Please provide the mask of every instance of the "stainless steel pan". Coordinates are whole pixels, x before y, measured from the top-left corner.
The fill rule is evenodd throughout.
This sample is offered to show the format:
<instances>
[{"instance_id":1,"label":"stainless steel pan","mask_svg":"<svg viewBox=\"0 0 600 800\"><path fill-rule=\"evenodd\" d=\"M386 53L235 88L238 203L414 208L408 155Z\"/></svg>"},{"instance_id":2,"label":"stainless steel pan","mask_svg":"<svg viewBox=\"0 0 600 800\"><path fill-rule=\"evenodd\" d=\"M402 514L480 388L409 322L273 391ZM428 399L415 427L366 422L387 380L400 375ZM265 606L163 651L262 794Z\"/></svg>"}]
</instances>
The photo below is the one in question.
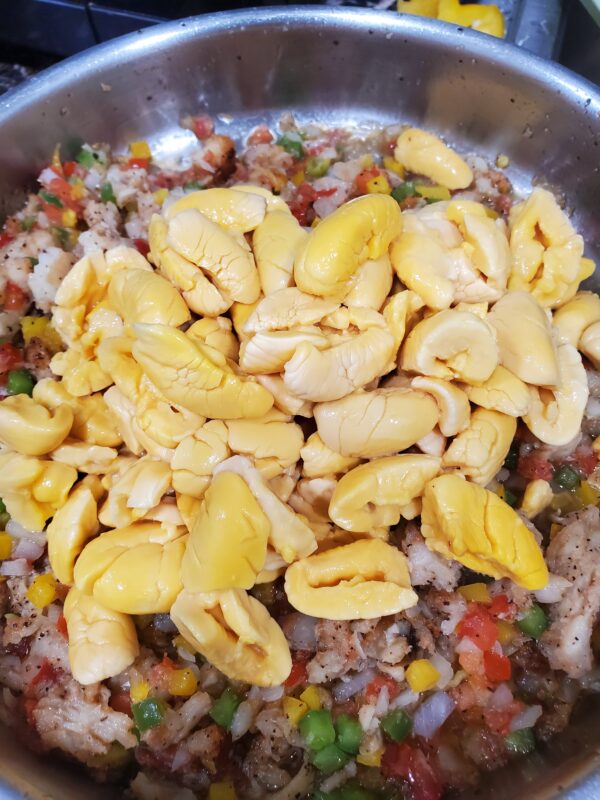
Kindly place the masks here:
<instances>
[{"instance_id":1,"label":"stainless steel pan","mask_svg":"<svg viewBox=\"0 0 600 800\"><path fill-rule=\"evenodd\" d=\"M387 13L306 7L222 13L164 25L99 46L51 69L0 100L0 198L4 212L18 207L25 187L45 164L57 141L67 153L81 142L108 142L117 147L144 136L159 150L178 150L188 144L187 134L176 125L181 115L206 110L220 117L220 127L238 137L260 121L275 122L281 113L290 109L302 120L316 120L331 125L397 121L415 122L444 134L461 149L472 150L493 159L500 151L511 156L510 178L523 189L536 179L562 193L585 237L588 256L600 257L600 94L597 88L564 70L505 43L458 28ZM599 800L600 788L600 703L592 698L582 705L572 726L547 749L490 777L473 797L502 799L568 797L572 800ZM72 768L34 757L13 741L10 733L0 731L0 797L56 798L62 800L115 797L114 791L95 787Z\"/></svg>"}]
</instances>

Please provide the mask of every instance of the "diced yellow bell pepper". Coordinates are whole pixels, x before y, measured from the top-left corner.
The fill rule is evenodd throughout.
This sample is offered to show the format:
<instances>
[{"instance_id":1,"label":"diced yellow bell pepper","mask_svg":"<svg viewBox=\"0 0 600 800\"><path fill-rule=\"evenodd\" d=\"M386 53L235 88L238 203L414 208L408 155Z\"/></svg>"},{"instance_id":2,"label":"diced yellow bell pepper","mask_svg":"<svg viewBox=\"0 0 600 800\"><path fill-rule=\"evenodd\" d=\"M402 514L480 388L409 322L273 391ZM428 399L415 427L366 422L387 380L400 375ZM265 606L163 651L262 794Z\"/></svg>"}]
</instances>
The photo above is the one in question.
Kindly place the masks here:
<instances>
[{"instance_id":1,"label":"diced yellow bell pepper","mask_svg":"<svg viewBox=\"0 0 600 800\"><path fill-rule=\"evenodd\" d=\"M294 185L298 187L305 181L305 173L302 169L292 175L291 180Z\"/></svg>"},{"instance_id":2,"label":"diced yellow bell pepper","mask_svg":"<svg viewBox=\"0 0 600 800\"><path fill-rule=\"evenodd\" d=\"M44 316L24 316L20 322L23 338L26 345L35 337L41 339L46 348L53 354L59 351L62 347L62 341L60 336L57 331L53 327L49 318Z\"/></svg>"},{"instance_id":3,"label":"diced yellow bell pepper","mask_svg":"<svg viewBox=\"0 0 600 800\"><path fill-rule=\"evenodd\" d=\"M77 217L75 212L71 209L66 209L62 214L62 225L67 228L74 228L77 224Z\"/></svg>"},{"instance_id":4,"label":"diced yellow bell pepper","mask_svg":"<svg viewBox=\"0 0 600 800\"><path fill-rule=\"evenodd\" d=\"M384 175L379 175L369 180L366 184L367 192L371 194L390 194L392 190L388 180Z\"/></svg>"},{"instance_id":5,"label":"diced yellow bell pepper","mask_svg":"<svg viewBox=\"0 0 600 800\"><path fill-rule=\"evenodd\" d=\"M417 194L427 200L436 201L443 201L451 199L451 194L448 188L440 185L431 186L423 184L416 184L415 187Z\"/></svg>"},{"instance_id":6,"label":"diced yellow bell pepper","mask_svg":"<svg viewBox=\"0 0 600 800\"><path fill-rule=\"evenodd\" d=\"M383 164L385 168L389 171L393 172L403 179L405 176L405 170L402 164L399 163L396 159L391 156L385 156L383 160Z\"/></svg>"},{"instance_id":7,"label":"diced yellow bell pepper","mask_svg":"<svg viewBox=\"0 0 600 800\"><path fill-rule=\"evenodd\" d=\"M584 506L581 500L575 492L565 491L555 494L551 504L552 510L559 511L564 514L579 510Z\"/></svg>"},{"instance_id":8,"label":"diced yellow bell pepper","mask_svg":"<svg viewBox=\"0 0 600 800\"><path fill-rule=\"evenodd\" d=\"M412 691L419 693L426 691L434 687L440 677L440 673L428 659L417 659L410 664L406 670L405 677Z\"/></svg>"},{"instance_id":9,"label":"diced yellow bell pepper","mask_svg":"<svg viewBox=\"0 0 600 800\"><path fill-rule=\"evenodd\" d=\"M151 159L151 152L149 144L143 140L130 143L129 148L131 157L135 159Z\"/></svg>"},{"instance_id":10,"label":"diced yellow bell pepper","mask_svg":"<svg viewBox=\"0 0 600 800\"><path fill-rule=\"evenodd\" d=\"M130 690L130 696L133 703L137 703L143 701L148 697L150 690L150 685L147 680L142 680L131 685Z\"/></svg>"},{"instance_id":11,"label":"diced yellow bell pepper","mask_svg":"<svg viewBox=\"0 0 600 800\"><path fill-rule=\"evenodd\" d=\"M575 493L583 505L598 505L600 498L600 492L596 489L587 481L583 481L576 490Z\"/></svg>"},{"instance_id":12,"label":"diced yellow bell pepper","mask_svg":"<svg viewBox=\"0 0 600 800\"><path fill-rule=\"evenodd\" d=\"M56 580L52 574L48 573L36 577L31 584L27 591L27 598L36 608L41 609L46 607L56 599Z\"/></svg>"},{"instance_id":13,"label":"diced yellow bell pepper","mask_svg":"<svg viewBox=\"0 0 600 800\"><path fill-rule=\"evenodd\" d=\"M299 699L305 703L310 710L316 710L321 708L321 701L319 691L317 687L313 685L309 686L300 694Z\"/></svg>"},{"instance_id":14,"label":"diced yellow bell pepper","mask_svg":"<svg viewBox=\"0 0 600 800\"><path fill-rule=\"evenodd\" d=\"M5 533L0 533L0 560L4 560L10 558L12 550L12 538L9 534Z\"/></svg>"},{"instance_id":15,"label":"diced yellow bell pepper","mask_svg":"<svg viewBox=\"0 0 600 800\"><path fill-rule=\"evenodd\" d=\"M293 726L297 726L302 718L310 709L306 703L294 697L287 696L282 699L282 707L285 715Z\"/></svg>"},{"instance_id":16,"label":"diced yellow bell pepper","mask_svg":"<svg viewBox=\"0 0 600 800\"><path fill-rule=\"evenodd\" d=\"M208 795L208 800L237 800L237 796L234 788L232 784L225 782L221 782L217 783L210 784Z\"/></svg>"},{"instance_id":17,"label":"diced yellow bell pepper","mask_svg":"<svg viewBox=\"0 0 600 800\"><path fill-rule=\"evenodd\" d=\"M485 604L491 604L492 600L486 584L482 582L478 582L459 587L457 591L467 602L475 602Z\"/></svg>"},{"instance_id":18,"label":"diced yellow bell pepper","mask_svg":"<svg viewBox=\"0 0 600 800\"><path fill-rule=\"evenodd\" d=\"M77 177L70 178L71 192L73 199L82 199L87 193L87 191L84 183L81 179Z\"/></svg>"},{"instance_id":19,"label":"diced yellow bell pepper","mask_svg":"<svg viewBox=\"0 0 600 800\"><path fill-rule=\"evenodd\" d=\"M381 748L370 753L364 754L358 754L356 758L357 763L361 764L368 767L372 767L379 768L381 765L381 761L384 750L384 748Z\"/></svg>"},{"instance_id":20,"label":"diced yellow bell pepper","mask_svg":"<svg viewBox=\"0 0 600 800\"><path fill-rule=\"evenodd\" d=\"M174 670L170 673L168 683L168 689L171 695L186 697L191 696L196 691L198 683L197 678L191 668L186 668Z\"/></svg>"},{"instance_id":21,"label":"diced yellow bell pepper","mask_svg":"<svg viewBox=\"0 0 600 800\"><path fill-rule=\"evenodd\" d=\"M161 207L169 195L168 189L162 188L154 192L153 197L156 203Z\"/></svg>"},{"instance_id":22,"label":"diced yellow bell pepper","mask_svg":"<svg viewBox=\"0 0 600 800\"><path fill-rule=\"evenodd\" d=\"M561 531L563 526L561 524L557 523L552 523L550 529L550 540L551 540Z\"/></svg>"},{"instance_id":23,"label":"diced yellow bell pepper","mask_svg":"<svg viewBox=\"0 0 600 800\"><path fill-rule=\"evenodd\" d=\"M501 38L505 36L505 29L504 18L499 8L493 5L485 5L476 3L463 5L457 0L439 0L438 19L467 27Z\"/></svg>"},{"instance_id":24,"label":"diced yellow bell pepper","mask_svg":"<svg viewBox=\"0 0 600 800\"><path fill-rule=\"evenodd\" d=\"M510 643L517 633L517 632L513 624L504 620L497 620L498 640L500 645L504 646Z\"/></svg>"},{"instance_id":25,"label":"diced yellow bell pepper","mask_svg":"<svg viewBox=\"0 0 600 800\"><path fill-rule=\"evenodd\" d=\"M397 0L397 10L401 13L406 13L414 15L433 18L437 17L439 4L439 0Z\"/></svg>"}]
</instances>

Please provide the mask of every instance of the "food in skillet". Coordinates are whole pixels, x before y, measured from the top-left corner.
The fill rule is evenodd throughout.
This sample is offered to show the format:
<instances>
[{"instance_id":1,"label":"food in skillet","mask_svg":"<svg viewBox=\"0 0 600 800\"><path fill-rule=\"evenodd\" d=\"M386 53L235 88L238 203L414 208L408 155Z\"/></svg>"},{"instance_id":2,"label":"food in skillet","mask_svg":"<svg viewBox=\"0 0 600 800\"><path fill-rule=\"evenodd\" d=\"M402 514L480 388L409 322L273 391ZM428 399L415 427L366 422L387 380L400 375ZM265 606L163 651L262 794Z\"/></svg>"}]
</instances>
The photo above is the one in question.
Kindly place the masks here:
<instances>
[{"instance_id":1,"label":"food in skillet","mask_svg":"<svg viewBox=\"0 0 600 800\"><path fill-rule=\"evenodd\" d=\"M1 717L38 750L60 753L85 764L97 779L117 781L134 798L300 798L347 800L406 797L432 800L535 748L565 726L579 693L598 684L596 661L600 541L598 452L600 379L600 299L578 287L593 271L582 240L552 194L541 187L518 199L504 174L477 157L460 155L431 133L401 125L365 134L298 126L287 115L277 141L265 126L254 130L241 153L203 117L187 119L199 141L185 161L158 164L144 141L131 144L129 157L113 156L105 146L84 146L73 162L56 155L39 177L41 189L5 224L2 235L2 372L5 397L0 404L0 492L5 532L1 533Z\"/></svg>"}]
</instances>

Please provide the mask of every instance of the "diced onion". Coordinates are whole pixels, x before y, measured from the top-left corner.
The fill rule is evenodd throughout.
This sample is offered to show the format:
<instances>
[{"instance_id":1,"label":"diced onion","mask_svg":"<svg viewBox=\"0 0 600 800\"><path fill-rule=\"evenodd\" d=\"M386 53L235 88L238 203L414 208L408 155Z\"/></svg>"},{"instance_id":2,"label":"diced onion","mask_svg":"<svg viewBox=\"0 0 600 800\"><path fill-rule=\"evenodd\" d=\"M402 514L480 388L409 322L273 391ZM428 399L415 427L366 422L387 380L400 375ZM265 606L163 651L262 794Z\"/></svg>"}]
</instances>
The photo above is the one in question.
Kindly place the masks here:
<instances>
[{"instance_id":1,"label":"diced onion","mask_svg":"<svg viewBox=\"0 0 600 800\"><path fill-rule=\"evenodd\" d=\"M342 702L350 698L361 691L372 681L375 676L375 671L372 669L366 669L347 679L343 679L338 681L333 688L333 695L336 702Z\"/></svg>"},{"instance_id":2,"label":"diced onion","mask_svg":"<svg viewBox=\"0 0 600 800\"><path fill-rule=\"evenodd\" d=\"M185 744L181 744L176 751L171 765L171 770L176 771L181 767L185 765L190 761L191 757L189 750Z\"/></svg>"},{"instance_id":3,"label":"diced onion","mask_svg":"<svg viewBox=\"0 0 600 800\"><path fill-rule=\"evenodd\" d=\"M20 539L25 538L45 546L46 541L46 537L44 533L37 531L31 531L26 529L13 519L10 519L6 525L6 532L14 538Z\"/></svg>"},{"instance_id":4,"label":"diced onion","mask_svg":"<svg viewBox=\"0 0 600 800\"><path fill-rule=\"evenodd\" d=\"M231 726L231 734L233 742L239 739L250 729L256 715L257 704L256 701L250 701L246 700L240 704L235 713Z\"/></svg>"},{"instance_id":5,"label":"diced onion","mask_svg":"<svg viewBox=\"0 0 600 800\"><path fill-rule=\"evenodd\" d=\"M282 627L290 646L294 650L314 651L316 648L316 637L315 628L317 619L298 612L288 615L282 622Z\"/></svg>"},{"instance_id":6,"label":"diced onion","mask_svg":"<svg viewBox=\"0 0 600 800\"><path fill-rule=\"evenodd\" d=\"M542 707L539 705L535 705L527 708L512 719L510 725L510 730L511 732L528 728L532 728L542 714Z\"/></svg>"},{"instance_id":7,"label":"diced onion","mask_svg":"<svg viewBox=\"0 0 600 800\"><path fill-rule=\"evenodd\" d=\"M446 688L452 680L454 673L452 666L444 657L437 653L435 653L429 660L433 666L437 669L440 674L436 687L442 690Z\"/></svg>"},{"instance_id":8,"label":"diced onion","mask_svg":"<svg viewBox=\"0 0 600 800\"><path fill-rule=\"evenodd\" d=\"M479 647L468 637L464 637L457 645L454 651L459 654L462 653L472 653L481 652Z\"/></svg>"},{"instance_id":9,"label":"diced onion","mask_svg":"<svg viewBox=\"0 0 600 800\"><path fill-rule=\"evenodd\" d=\"M417 735L430 739L443 724L455 708L455 703L449 695L444 692L436 692L423 703L416 711L413 717L413 732Z\"/></svg>"},{"instance_id":10,"label":"diced onion","mask_svg":"<svg viewBox=\"0 0 600 800\"><path fill-rule=\"evenodd\" d=\"M493 692L489 701L489 706L496 709L501 709L506 707L512 703L514 698L511 690L507 683L502 683Z\"/></svg>"},{"instance_id":11,"label":"diced onion","mask_svg":"<svg viewBox=\"0 0 600 800\"><path fill-rule=\"evenodd\" d=\"M31 567L28 561L24 558L15 559L4 561L0 566L0 574L5 576L14 577L20 577L26 575L31 571Z\"/></svg>"},{"instance_id":12,"label":"diced onion","mask_svg":"<svg viewBox=\"0 0 600 800\"><path fill-rule=\"evenodd\" d=\"M419 694L414 692L410 689L407 689L394 698L390 705L391 708L401 708L409 706L417 702L419 698Z\"/></svg>"},{"instance_id":13,"label":"diced onion","mask_svg":"<svg viewBox=\"0 0 600 800\"><path fill-rule=\"evenodd\" d=\"M259 691L259 696L266 702L273 702L279 699L283 696L284 691L282 686L275 686L271 687L261 688Z\"/></svg>"},{"instance_id":14,"label":"diced onion","mask_svg":"<svg viewBox=\"0 0 600 800\"><path fill-rule=\"evenodd\" d=\"M567 579L561 576L550 574L547 585L543 588L534 592L537 601L541 603L556 603L561 599L564 592L571 584Z\"/></svg>"},{"instance_id":15,"label":"diced onion","mask_svg":"<svg viewBox=\"0 0 600 800\"><path fill-rule=\"evenodd\" d=\"M30 562L34 562L41 557L45 549L43 544L40 544L30 539L23 538L18 541L12 553L13 557L19 559L25 559Z\"/></svg>"}]
</instances>

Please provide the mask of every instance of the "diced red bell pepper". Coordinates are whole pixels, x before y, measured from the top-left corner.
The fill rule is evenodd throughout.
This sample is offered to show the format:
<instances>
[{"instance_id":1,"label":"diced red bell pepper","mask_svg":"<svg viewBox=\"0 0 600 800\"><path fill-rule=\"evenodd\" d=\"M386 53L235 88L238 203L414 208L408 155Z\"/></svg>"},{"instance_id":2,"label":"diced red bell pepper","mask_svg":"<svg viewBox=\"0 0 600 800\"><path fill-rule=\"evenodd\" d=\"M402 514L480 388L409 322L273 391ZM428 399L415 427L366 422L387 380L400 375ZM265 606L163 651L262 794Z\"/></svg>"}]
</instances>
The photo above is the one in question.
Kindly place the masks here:
<instances>
[{"instance_id":1,"label":"diced red bell pepper","mask_svg":"<svg viewBox=\"0 0 600 800\"><path fill-rule=\"evenodd\" d=\"M56 623L56 628L59 633L64 637L62 638L68 639L68 632L66 620L64 614L61 613Z\"/></svg>"},{"instance_id":2,"label":"diced red bell pepper","mask_svg":"<svg viewBox=\"0 0 600 800\"><path fill-rule=\"evenodd\" d=\"M509 658L493 651L486 651L483 655L483 659L486 676L492 683L499 683L510 679L512 672L512 666Z\"/></svg>"},{"instance_id":3,"label":"diced red bell pepper","mask_svg":"<svg viewBox=\"0 0 600 800\"><path fill-rule=\"evenodd\" d=\"M369 167L361 172L356 178L355 183L360 194L364 194L368 193L368 188L367 184L373 179L381 175L381 170L375 167Z\"/></svg>"},{"instance_id":4,"label":"diced red bell pepper","mask_svg":"<svg viewBox=\"0 0 600 800\"><path fill-rule=\"evenodd\" d=\"M0 374L3 374L20 366L23 362L23 356L22 351L18 349L11 343L7 342L0 345Z\"/></svg>"},{"instance_id":5,"label":"diced red bell pepper","mask_svg":"<svg viewBox=\"0 0 600 800\"><path fill-rule=\"evenodd\" d=\"M389 676L379 674L366 686L366 696L370 701L377 699L381 690L385 687L388 689L388 696L391 698L396 696L399 692L399 687L397 682Z\"/></svg>"},{"instance_id":6,"label":"diced red bell pepper","mask_svg":"<svg viewBox=\"0 0 600 800\"><path fill-rule=\"evenodd\" d=\"M4 309L7 310L19 311L24 309L29 304L30 299L28 294L16 284L10 281L7 281L4 293Z\"/></svg>"},{"instance_id":7,"label":"diced red bell pepper","mask_svg":"<svg viewBox=\"0 0 600 800\"><path fill-rule=\"evenodd\" d=\"M204 140L210 137L214 131L214 123L212 118L208 115L200 115L192 118L192 130L199 140Z\"/></svg>"},{"instance_id":8,"label":"diced red bell pepper","mask_svg":"<svg viewBox=\"0 0 600 800\"><path fill-rule=\"evenodd\" d=\"M289 676L284 682L284 686L289 689L292 689L307 682L308 679L307 672L306 660L294 660Z\"/></svg>"},{"instance_id":9,"label":"diced red bell pepper","mask_svg":"<svg viewBox=\"0 0 600 800\"><path fill-rule=\"evenodd\" d=\"M149 252L149 245L147 241L143 239L134 239L133 242L136 249L145 257L146 257Z\"/></svg>"},{"instance_id":10,"label":"diced red bell pepper","mask_svg":"<svg viewBox=\"0 0 600 800\"><path fill-rule=\"evenodd\" d=\"M460 637L467 637L482 650L490 650L498 639L498 628L496 622L484 605L477 603L470 603L467 612L456 628Z\"/></svg>"},{"instance_id":11,"label":"diced red bell pepper","mask_svg":"<svg viewBox=\"0 0 600 800\"><path fill-rule=\"evenodd\" d=\"M511 607L507 595L501 594L494 597L493 598L491 603L487 609L490 615L496 619L500 617L505 618L511 614Z\"/></svg>"},{"instance_id":12,"label":"diced red bell pepper","mask_svg":"<svg viewBox=\"0 0 600 800\"><path fill-rule=\"evenodd\" d=\"M537 449L533 449L529 453L519 456L517 470L518 474L522 477L528 480L542 479L548 481L552 480L554 469L550 461Z\"/></svg>"},{"instance_id":13,"label":"diced red bell pepper","mask_svg":"<svg viewBox=\"0 0 600 800\"><path fill-rule=\"evenodd\" d=\"M2 248L9 244L14 238L14 236L6 231L5 231L0 233L0 248Z\"/></svg>"},{"instance_id":14,"label":"diced red bell pepper","mask_svg":"<svg viewBox=\"0 0 600 800\"><path fill-rule=\"evenodd\" d=\"M422 751L405 743L390 742L387 745L382 758L381 767L383 775L388 778L399 778L405 780L411 785L413 800L439 800L442 796L443 786Z\"/></svg>"},{"instance_id":15,"label":"diced red bell pepper","mask_svg":"<svg viewBox=\"0 0 600 800\"><path fill-rule=\"evenodd\" d=\"M65 177L68 178L75 174L77 170L78 164L76 161L68 161L63 163L63 172Z\"/></svg>"},{"instance_id":16,"label":"diced red bell pepper","mask_svg":"<svg viewBox=\"0 0 600 800\"><path fill-rule=\"evenodd\" d=\"M127 164L127 168L134 168L147 169L149 165L150 160L146 158L129 158Z\"/></svg>"}]
</instances>

